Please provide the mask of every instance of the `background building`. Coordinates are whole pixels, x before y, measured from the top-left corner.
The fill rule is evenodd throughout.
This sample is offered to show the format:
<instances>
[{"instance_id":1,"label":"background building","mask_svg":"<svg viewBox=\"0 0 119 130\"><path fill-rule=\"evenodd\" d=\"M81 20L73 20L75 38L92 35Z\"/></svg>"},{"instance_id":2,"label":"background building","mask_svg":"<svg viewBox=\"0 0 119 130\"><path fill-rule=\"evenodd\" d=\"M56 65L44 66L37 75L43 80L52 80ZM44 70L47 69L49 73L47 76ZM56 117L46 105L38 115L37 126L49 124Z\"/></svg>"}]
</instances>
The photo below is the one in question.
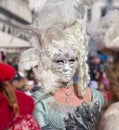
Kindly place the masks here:
<instances>
[{"instance_id":1,"label":"background building","mask_svg":"<svg viewBox=\"0 0 119 130\"><path fill-rule=\"evenodd\" d=\"M28 42L18 38L14 38L14 37L19 31L22 26L26 24L30 24L32 21L32 16L31 9L29 7L29 1L27 0L0 0L0 50L4 51L8 53L19 52L24 49L29 47L30 46ZM12 42L12 43L9 42L13 41Z\"/></svg>"},{"instance_id":2,"label":"background building","mask_svg":"<svg viewBox=\"0 0 119 130\"><path fill-rule=\"evenodd\" d=\"M16 38L13 40L12 40L15 34L16 35L18 31L19 33L20 28L24 25L29 24L32 22L32 12L38 8L40 5L40 7L47 1L45 0L0 0L0 50L2 50L9 53L14 52L20 52L30 46L28 42L23 40L23 39ZM119 9L119 0L96 0L92 8L91 9L87 9L86 17L87 21L87 23L94 22L94 23L107 13L109 10L114 9ZM9 42L13 41L12 42L12 43Z\"/></svg>"},{"instance_id":3,"label":"background building","mask_svg":"<svg viewBox=\"0 0 119 130\"><path fill-rule=\"evenodd\" d=\"M96 0L92 8L88 10L87 15L88 13L87 17L87 21L90 22L95 22L105 15L109 10L118 9L119 9L119 0Z\"/></svg>"}]
</instances>

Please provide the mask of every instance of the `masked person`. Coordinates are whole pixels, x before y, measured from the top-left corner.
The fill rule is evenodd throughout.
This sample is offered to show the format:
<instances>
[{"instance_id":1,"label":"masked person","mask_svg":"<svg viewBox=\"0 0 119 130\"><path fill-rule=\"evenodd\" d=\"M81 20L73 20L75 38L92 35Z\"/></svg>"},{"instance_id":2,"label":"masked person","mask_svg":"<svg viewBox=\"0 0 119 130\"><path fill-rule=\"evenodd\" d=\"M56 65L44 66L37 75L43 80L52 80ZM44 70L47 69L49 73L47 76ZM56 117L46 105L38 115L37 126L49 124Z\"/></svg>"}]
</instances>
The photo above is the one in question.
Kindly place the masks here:
<instances>
[{"instance_id":1,"label":"masked person","mask_svg":"<svg viewBox=\"0 0 119 130\"><path fill-rule=\"evenodd\" d=\"M84 14L85 10L85 4L80 1L48 0L45 4L40 10L36 12L36 18L34 21L34 25L28 26L25 28L30 31L29 34L31 34L32 48L22 53L19 64L19 70L22 71L32 68L35 73L41 82L41 86L40 91L35 92L33 95L36 103L35 108L34 115L41 126L43 130L50 130L48 129L57 130L71 130L69 129L91 130L93 129L97 120L101 108L104 103L104 99L101 93L94 89L88 88L89 79L88 70L87 60L88 50L88 38L86 33L85 16ZM78 81L73 82L73 78L76 73L78 77ZM86 1L86 4L90 4L90 1Z\"/></svg>"},{"instance_id":2,"label":"masked person","mask_svg":"<svg viewBox=\"0 0 119 130\"><path fill-rule=\"evenodd\" d=\"M92 49L99 50L100 50L108 56L108 55L113 57L113 59L112 63L108 67L108 71L107 71L110 84L110 92L112 96L112 98L108 105L107 104L107 108L102 115L98 130L118 130L119 128L118 122L119 122L119 84L119 18L118 20L119 14L119 10L111 10L113 11L109 11L105 16L101 18L101 20L96 23L96 26L94 30L93 31L92 25L90 25L89 32L90 35L92 40L94 41L92 45L94 48Z\"/></svg>"},{"instance_id":3,"label":"masked person","mask_svg":"<svg viewBox=\"0 0 119 130\"><path fill-rule=\"evenodd\" d=\"M13 78L15 76L16 72L13 67L7 64L1 63L0 64L0 130L41 130L41 129L34 117L32 115L34 107L34 103L33 99L22 92L14 90L10 82Z\"/></svg>"}]
</instances>

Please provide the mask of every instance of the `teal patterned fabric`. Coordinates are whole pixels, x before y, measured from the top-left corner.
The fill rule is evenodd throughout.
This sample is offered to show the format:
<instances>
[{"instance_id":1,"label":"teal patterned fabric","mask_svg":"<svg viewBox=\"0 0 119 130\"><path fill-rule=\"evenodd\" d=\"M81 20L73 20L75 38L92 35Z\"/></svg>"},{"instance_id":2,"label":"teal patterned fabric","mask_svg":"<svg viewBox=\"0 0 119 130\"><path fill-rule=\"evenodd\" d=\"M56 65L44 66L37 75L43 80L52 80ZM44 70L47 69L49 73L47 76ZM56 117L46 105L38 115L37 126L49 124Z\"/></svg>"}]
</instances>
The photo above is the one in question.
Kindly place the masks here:
<instances>
[{"instance_id":1,"label":"teal patterned fabric","mask_svg":"<svg viewBox=\"0 0 119 130\"><path fill-rule=\"evenodd\" d=\"M54 98L49 94L45 95L39 91L36 91L33 95L34 99L36 103L34 113L34 115L36 119L39 123L42 128L42 130L66 130L65 125L64 118L67 118L69 112L72 113L76 110L77 107L71 107L59 104L56 103ZM100 103L99 104L99 111L100 111L104 103L104 98L102 94L98 91L94 89L90 89L92 90L92 102L89 104L92 105L96 102ZM80 105L79 107L81 107Z\"/></svg>"}]
</instances>

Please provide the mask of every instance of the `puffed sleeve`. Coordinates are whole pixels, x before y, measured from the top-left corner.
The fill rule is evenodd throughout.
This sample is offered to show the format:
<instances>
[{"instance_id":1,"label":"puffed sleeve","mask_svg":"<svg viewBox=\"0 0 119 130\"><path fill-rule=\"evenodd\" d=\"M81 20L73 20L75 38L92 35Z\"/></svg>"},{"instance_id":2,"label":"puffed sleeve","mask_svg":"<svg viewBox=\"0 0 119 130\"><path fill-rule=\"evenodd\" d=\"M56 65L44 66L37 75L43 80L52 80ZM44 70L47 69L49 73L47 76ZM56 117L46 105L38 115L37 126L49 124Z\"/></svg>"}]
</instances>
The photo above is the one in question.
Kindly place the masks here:
<instances>
[{"instance_id":1,"label":"puffed sleeve","mask_svg":"<svg viewBox=\"0 0 119 130\"><path fill-rule=\"evenodd\" d=\"M42 128L43 129L45 127L49 128L48 127L50 128L48 119L47 118L47 113L45 109L47 108L45 101L45 99L41 99L40 101L39 97L41 97L41 93L38 91L36 91L33 95L34 99L36 103L35 104L35 108L33 114L37 121L40 125Z\"/></svg>"}]
</instances>

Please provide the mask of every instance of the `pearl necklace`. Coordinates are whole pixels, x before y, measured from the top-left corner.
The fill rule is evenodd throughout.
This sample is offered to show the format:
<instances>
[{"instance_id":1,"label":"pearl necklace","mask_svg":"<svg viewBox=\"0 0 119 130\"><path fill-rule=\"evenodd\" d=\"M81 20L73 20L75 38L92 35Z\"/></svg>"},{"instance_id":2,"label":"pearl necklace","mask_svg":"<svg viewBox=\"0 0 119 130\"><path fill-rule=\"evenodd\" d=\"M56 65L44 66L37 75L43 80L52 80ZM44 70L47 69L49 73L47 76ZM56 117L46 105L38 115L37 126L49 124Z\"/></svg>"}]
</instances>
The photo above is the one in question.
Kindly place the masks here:
<instances>
[{"instance_id":1,"label":"pearl necklace","mask_svg":"<svg viewBox=\"0 0 119 130\"><path fill-rule=\"evenodd\" d=\"M64 101L69 102L70 101L73 90L69 93L66 93L64 90L63 93L65 94L66 98L66 100Z\"/></svg>"}]
</instances>

